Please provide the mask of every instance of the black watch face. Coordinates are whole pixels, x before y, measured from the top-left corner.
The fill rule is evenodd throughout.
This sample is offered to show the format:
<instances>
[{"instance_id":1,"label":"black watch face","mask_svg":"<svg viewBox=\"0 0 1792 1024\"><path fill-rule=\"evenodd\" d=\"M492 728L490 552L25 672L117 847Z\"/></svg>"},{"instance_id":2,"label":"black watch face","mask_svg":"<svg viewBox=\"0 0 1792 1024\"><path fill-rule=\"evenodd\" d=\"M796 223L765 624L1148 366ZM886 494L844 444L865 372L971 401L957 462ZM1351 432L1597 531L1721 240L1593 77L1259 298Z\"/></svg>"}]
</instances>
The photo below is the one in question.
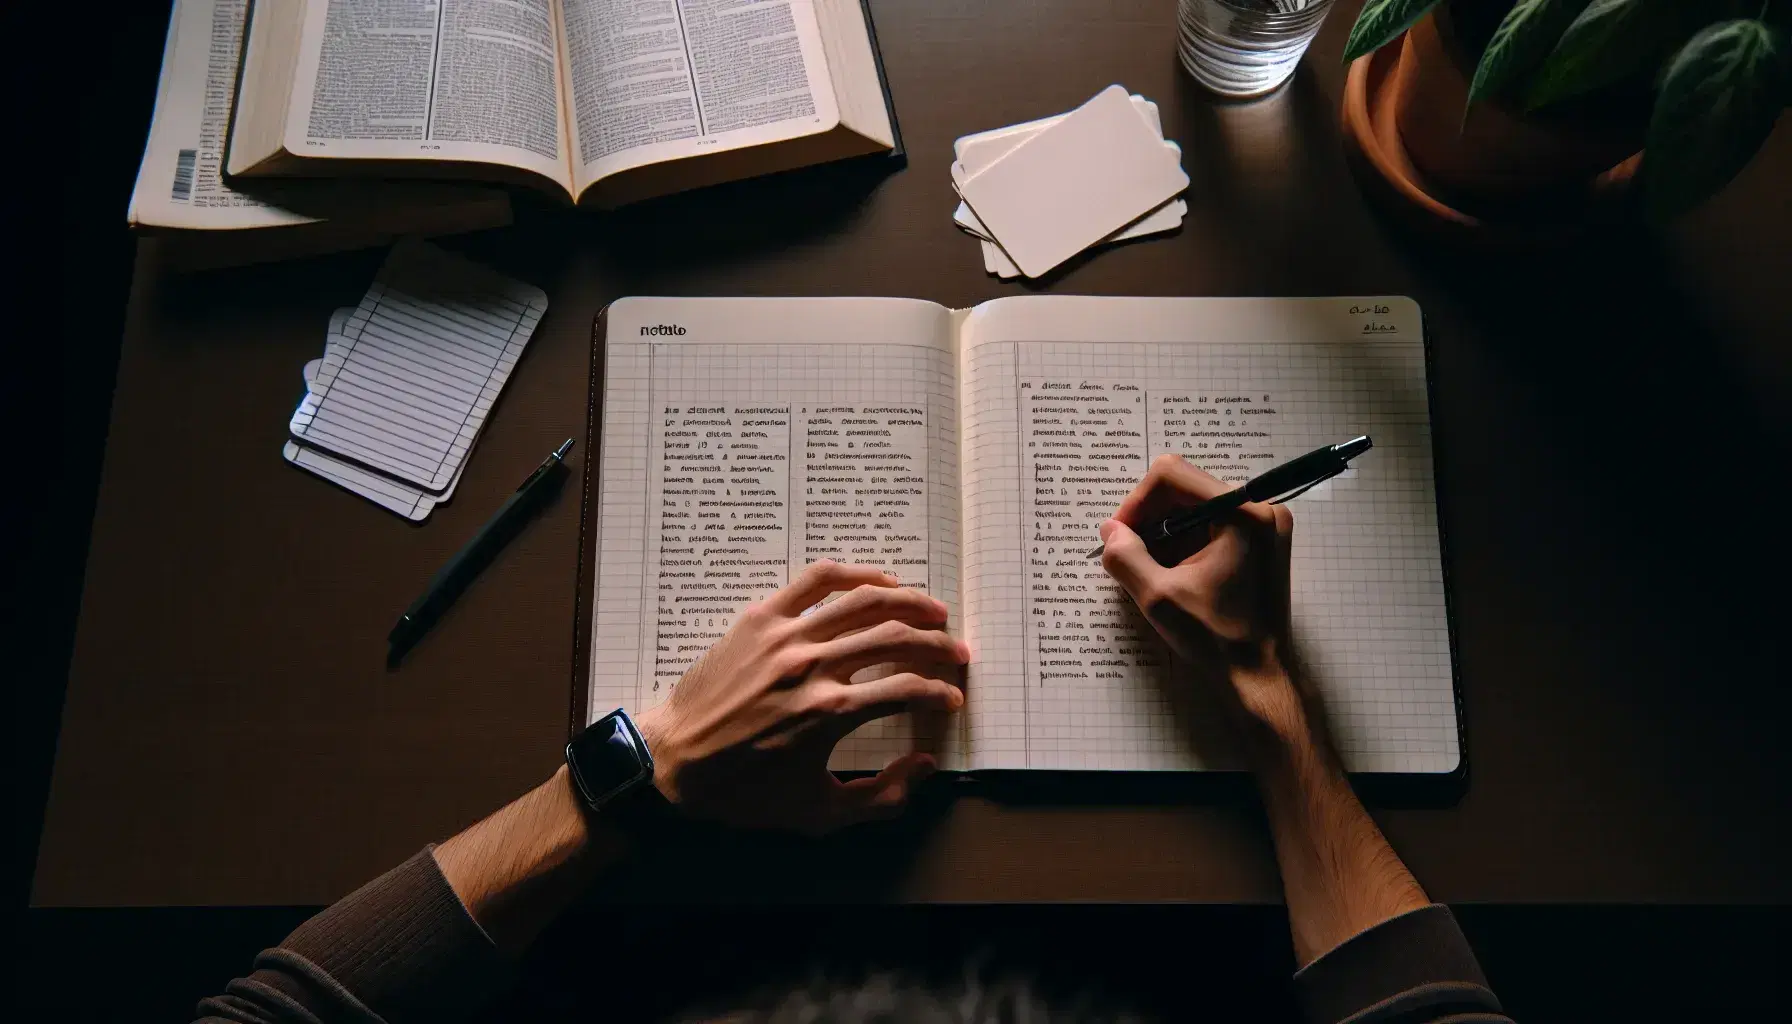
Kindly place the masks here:
<instances>
[{"instance_id":1,"label":"black watch face","mask_svg":"<svg viewBox=\"0 0 1792 1024\"><path fill-rule=\"evenodd\" d=\"M588 803L596 807L629 790L652 774L652 762L644 743L626 715L620 709L599 720L573 740L567 748L567 759L574 779Z\"/></svg>"}]
</instances>

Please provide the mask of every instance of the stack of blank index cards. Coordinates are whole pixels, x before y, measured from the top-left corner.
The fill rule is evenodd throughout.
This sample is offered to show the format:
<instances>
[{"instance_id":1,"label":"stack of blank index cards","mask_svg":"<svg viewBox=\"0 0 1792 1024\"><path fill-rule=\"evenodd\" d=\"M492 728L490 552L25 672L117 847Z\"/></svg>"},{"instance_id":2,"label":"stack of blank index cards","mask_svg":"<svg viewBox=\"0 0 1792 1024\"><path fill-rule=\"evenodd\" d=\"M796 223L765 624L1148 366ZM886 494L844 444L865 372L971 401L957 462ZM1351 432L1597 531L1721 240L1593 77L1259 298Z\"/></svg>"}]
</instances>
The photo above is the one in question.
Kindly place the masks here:
<instances>
[{"instance_id":1,"label":"stack of blank index cards","mask_svg":"<svg viewBox=\"0 0 1792 1024\"><path fill-rule=\"evenodd\" d=\"M547 307L545 292L416 240L396 245L358 307L339 310L331 317L324 355L303 367L307 393L290 420L285 460L415 522L451 497L486 419Z\"/></svg>"},{"instance_id":2,"label":"stack of blank index cards","mask_svg":"<svg viewBox=\"0 0 1792 1024\"><path fill-rule=\"evenodd\" d=\"M952 179L961 200L953 220L963 230L981 240L986 271L1001 277L1039 277L1090 247L1177 230L1188 208L1178 197L1189 185L1177 144L1164 138L1156 104L1117 85L1108 87L1074 111L962 137L956 140Z\"/></svg>"}]
</instances>

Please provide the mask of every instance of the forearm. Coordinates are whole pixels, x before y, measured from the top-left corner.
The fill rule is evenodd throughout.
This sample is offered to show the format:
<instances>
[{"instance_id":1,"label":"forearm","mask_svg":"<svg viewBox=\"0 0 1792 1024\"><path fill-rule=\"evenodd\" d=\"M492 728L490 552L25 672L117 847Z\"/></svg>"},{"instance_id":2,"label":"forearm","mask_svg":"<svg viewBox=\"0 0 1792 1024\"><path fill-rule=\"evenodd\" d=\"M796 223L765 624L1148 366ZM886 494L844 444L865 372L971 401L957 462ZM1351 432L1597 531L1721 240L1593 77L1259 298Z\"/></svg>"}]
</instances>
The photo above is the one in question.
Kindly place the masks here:
<instances>
[{"instance_id":1,"label":"forearm","mask_svg":"<svg viewBox=\"0 0 1792 1024\"><path fill-rule=\"evenodd\" d=\"M604 867L617 861L625 852L625 839L585 810L564 765L545 783L438 846L433 855L445 878L471 914L502 952L519 954L552 919L571 904Z\"/></svg>"},{"instance_id":2,"label":"forearm","mask_svg":"<svg viewBox=\"0 0 1792 1024\"><path fill-rule=\"evenodd\" d=\"M469 1015L507 983L510 961L607 865L620 856L624 845L618 834L585 813L563 768L552 779L432 850L421 853L307 921L276 948L260 954L250 975L233 981L221 995L200 1002L202 1021L313 1024L376 1018L453 1021Z\"/></svg>"},{"instance_id":3,"label":"forearm","mask_svg":"<svg viewBox=\"0 0 1792 1024\"><path fill-rule=\"evenodd\" d=\"M1428 898L1354 794L1325 736L1317 729L1288 673L1272 662L1235 681L1246 700L1248 747L1276 851L1298 961L1304 966L1355 935L1399 915L1429 905Z\"/></svg>"},{"instance_id":4,"label":"forearm","mask_svg":"<svg viewBox=\"0 0 1792 1024\"><path fill-rule=\"evenodd\" d=\"M450 1024L471 1016L510 983L511 960L501 955L444 878L428 849L356 890L301 925L274 948L259 953L249 974L231 981L221 994L199 1002L198 1017L208 1024L322 1024L374 1020L421 1020Z\"/></svg>"}]
</instances>

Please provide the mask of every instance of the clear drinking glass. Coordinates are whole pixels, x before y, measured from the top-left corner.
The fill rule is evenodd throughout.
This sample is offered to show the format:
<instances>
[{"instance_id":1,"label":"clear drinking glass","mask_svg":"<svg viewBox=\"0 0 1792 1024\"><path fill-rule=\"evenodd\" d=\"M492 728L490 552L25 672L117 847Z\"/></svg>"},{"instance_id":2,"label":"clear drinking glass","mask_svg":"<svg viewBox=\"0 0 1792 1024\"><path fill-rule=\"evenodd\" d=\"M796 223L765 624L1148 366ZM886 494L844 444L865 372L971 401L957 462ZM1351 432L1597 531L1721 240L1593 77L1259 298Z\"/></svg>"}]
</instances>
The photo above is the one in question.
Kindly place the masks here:
<instances>
[{"instance_id":1,"label":"clear drinking glass","mask_svg":"<svg viewBox=\"0 0 1792 1024\"><path fill-rule=\"evenodd\" d=\"M1324 20L1333 0L1179 0L1180 57L1189 74L1209 89L1227 97L1248 97L1270 92L1289 78Z\"/></svg>"}]
</instances>

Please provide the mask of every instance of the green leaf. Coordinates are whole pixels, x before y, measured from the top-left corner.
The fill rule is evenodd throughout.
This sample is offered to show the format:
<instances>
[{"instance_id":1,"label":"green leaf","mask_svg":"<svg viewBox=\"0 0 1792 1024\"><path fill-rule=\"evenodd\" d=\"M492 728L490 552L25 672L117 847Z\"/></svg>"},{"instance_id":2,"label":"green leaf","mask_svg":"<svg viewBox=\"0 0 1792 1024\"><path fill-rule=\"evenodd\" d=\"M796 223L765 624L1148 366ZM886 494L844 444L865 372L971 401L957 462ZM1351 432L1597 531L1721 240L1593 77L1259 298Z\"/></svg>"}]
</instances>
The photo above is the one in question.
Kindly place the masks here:
<instances>
[{"instance_id":1,"label":"green leaf","mask_svg":"<svg viewBox=\"0 0 1792 1024\"><path fill-rule=\"evenodd\" d=\"M1590 0L1516 0L1512 8L1495 30L1477 65L1469 90L1470 104L1502 92L1531 70L1554 46L1568 26Z\"/></svg>"},{"instance_id":2,"label":"green leaf","mask_svg":"<svg viewBox=\"0 0 1792 1024\"><path fill-rule=\"evenodd\" d=\"M1399 36L1442 0L1369 0L1364 5L1352 29L1345 48L1344 61L1348 63L1376 50Z\"/></svg>"},{"instance_id":3,"label":"green leaf","mask_svg":"<svg viewBox=\"0 0 1792 1024\"><path fill-rule=\"evenodd\" d=\"M1526 100L1530 110L1612 84L1641 69L1673 42L1681 23L1675 0L1592 0L1566 29L1533 78Z\"/></svg>"},{"instance_id":4,"label":"green leaf","mask_svg":"<svg viewBox=\"0 0 1792 1024\"><path fill-rule=\"evenodd\" d=\"M1757 19L1739 19L1712 24L1694 35L1669 63L1647 130L1644 163L1645 196L1650 213L1660 221L1688 210L1728 183L1752 158L1770 132L1785 101L1787 89L1786 40L1778 30Z\"/></svg>"}]
</instances>

